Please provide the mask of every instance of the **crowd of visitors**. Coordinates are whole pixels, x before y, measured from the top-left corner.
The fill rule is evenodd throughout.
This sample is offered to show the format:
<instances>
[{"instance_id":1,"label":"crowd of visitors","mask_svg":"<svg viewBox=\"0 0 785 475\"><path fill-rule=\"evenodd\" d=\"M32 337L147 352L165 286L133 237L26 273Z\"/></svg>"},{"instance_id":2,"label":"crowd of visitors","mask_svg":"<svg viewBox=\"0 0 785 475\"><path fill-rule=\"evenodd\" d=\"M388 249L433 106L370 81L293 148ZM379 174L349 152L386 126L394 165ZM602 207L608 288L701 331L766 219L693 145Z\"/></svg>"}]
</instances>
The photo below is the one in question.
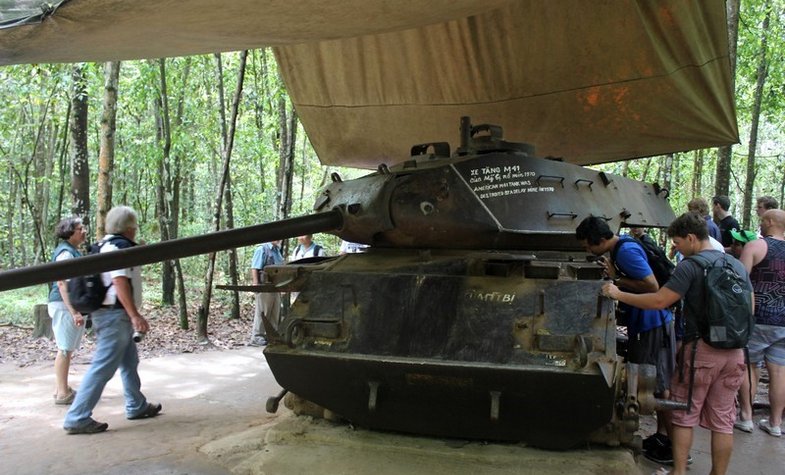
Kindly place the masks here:
<instances>
[{"instance_id":1,"label":"crowd of visitors","mask_svg":"<svg viewBox=\"0 0 785 475\"><path fill-rule=\"evenodd\" d=\"M679 262L668 281L661 285L654 284L654 272L642 254L632 245L627 246L638 254L636 270L627 269L629 259L623 252L611 252L624 237L617 236L603 226L605 219L587 218L576 228L576 236L590 253L610 256L600 262L609 281L603 286L603 295L619 301L618 315L627 324L630 340L627 360L632 363L647 362L657 367L657 396L688 403L691 410L658 415L658 430L643 441L644 455L653 461L673 467L671 473L664 469L660 473L684 474L692 460L690 453L694 429L698 426L711 431L712 474L726 474L732 453L734 430L752 434L756 427L773 437L780 437L783 412L785 405L785 212L777 208L777 201L767 196L757 199L758 232L742 229L730 212L731 204L727 196L714 196L712 200L712 217L705 199L695 198L688 203L688 212L678 217L666 230L672 244L670 256ZM706 275L708 266L723 261L731 273L738 275L740 292L749 292L749 306L743 311L755 317L747 345L749 353L748 361L742 348L721 348L708 340L701 331L702 320L708 312ZM654 326L646 311L674 309L677 342L671 348L669 338L652 339L640 331ZM754 423L752 405L763 366L769 373L769 415ZM636 228L629 233L643 245L651 246L651 237ZM650 348L648 360L640 358L639 347L649 348L654 343L662 356L657 360ZM668 330L668 318L662 318L663 333ZM664 388L662 378L669 378Z\"/></svg>"}]
</instances>

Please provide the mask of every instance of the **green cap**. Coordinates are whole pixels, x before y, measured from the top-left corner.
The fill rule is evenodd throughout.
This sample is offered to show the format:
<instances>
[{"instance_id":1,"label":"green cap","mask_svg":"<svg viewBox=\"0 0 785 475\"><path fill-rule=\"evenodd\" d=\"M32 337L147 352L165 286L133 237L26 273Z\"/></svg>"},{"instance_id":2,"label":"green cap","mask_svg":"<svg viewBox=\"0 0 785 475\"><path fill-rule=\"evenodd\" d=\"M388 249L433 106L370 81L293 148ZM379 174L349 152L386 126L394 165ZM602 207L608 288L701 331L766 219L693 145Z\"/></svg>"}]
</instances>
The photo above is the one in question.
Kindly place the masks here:
<instances>
[{"instance_id":1,"label":"green cap","mask_svg":"<svg viewBox=\"0 0 785 475\"><path fill-rule=\"evenodd\" d=\"M747 243L757 239L757 234L751 231L745 230L736 230L734 229L730 231L733 239L742 243Z\"/></svg>"}]
</instances>

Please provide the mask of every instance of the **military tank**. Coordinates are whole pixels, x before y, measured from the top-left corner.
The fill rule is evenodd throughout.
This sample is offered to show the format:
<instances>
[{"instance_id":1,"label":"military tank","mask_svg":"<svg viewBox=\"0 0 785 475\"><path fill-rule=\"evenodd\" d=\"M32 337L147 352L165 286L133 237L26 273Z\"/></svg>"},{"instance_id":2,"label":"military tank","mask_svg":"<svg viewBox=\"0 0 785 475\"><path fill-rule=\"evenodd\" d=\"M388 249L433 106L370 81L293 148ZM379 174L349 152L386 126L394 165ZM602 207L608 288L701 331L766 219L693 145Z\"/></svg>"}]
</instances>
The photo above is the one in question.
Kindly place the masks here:
<instances>
[{"instance_id":1,"label":"military tank","mask_svg":"<svg viewBox=\"0 0 785 475\"><path fill-rule=\"evenodd\" d=\"M297 298L281 322L265 321L269 343L264 352L274 376L283 388L357 425L369 428L459 438L517 441L548 449L568 449L588 442L635 446L640 442L634 435L640 415L658 409L683 409L679 404L654 398L654 367L625 364L617 354L614 303L600 295L601 268L582 250L573 232L585 216L602 216L614 230L626 226L665 227L675 218L667 200L667 189L567 163L555 157L536 157L533 145L505 141L501 127L487 124L473 126L466 116L461 119L459 147L452 154L446 141L415 145L408 160L354 180L343 181L337 173L317 198L312 215L244 228L137 247L105 254L0 273L0 290L318 232L329 232L346 240L371 245L365 253L304 260L266 269L268 283L241 289L268 292L297 292ZM267 401L268 410L276 410L281 394Z\"/></svg>"}]
</instances>

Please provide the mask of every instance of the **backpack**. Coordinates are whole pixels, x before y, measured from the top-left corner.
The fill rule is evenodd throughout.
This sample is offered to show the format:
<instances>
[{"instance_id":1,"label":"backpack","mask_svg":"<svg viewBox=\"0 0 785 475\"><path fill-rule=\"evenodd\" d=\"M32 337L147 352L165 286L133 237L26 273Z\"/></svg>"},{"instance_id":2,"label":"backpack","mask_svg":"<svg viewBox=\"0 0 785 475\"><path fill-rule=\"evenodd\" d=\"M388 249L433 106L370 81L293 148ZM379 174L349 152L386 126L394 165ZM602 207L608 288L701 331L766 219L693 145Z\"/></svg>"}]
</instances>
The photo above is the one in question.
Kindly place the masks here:
<instances>
[{"instance_id":1,"label":"backpack","mask_svg":"<svg viewBox=\"0 0 785 475\"><path fill-rule=\"evenodd\" d=\"M632 242L636 243L642 247L645 253L649 265L660 288L667 282L675 267L675 266L668 258L664 250L651 240L640 240L627 236L621 236L611 253L612 259L616 262L616 255L621 246L627 242Z\"/></svg>"},{"instance_id":2,"label":"backpack","mask_svg":"<svg viewBox=\"0 0 785 475\"><path fill-rule=\"evenodd\" d=\"M710 346L721 349L745 348L754 327L754 316L752 308L752 290L749 289L746 276L737 272L732 265L727 254L723 254L712 262L707 258L701 255L694 255L687 258L694 261L703 269L704 279L704 314L695 316L698 334ZM689 338L690 334L684 337Z\"/></svg>"},{"instance_id":3,"label":"backpack","mask_svg":"<svg viewBox=\"0 0 785 475\"><path fill-rule=\"evenodd\" d=\"M104 285L100 272L93 274L74 277L68 281L68 294L71 305L75 310L82 314L89 314L101 308L104 299L108 289L113 284ZM131 242L123 236L113 236L112 238L98 242L90 246L88 254L90 255L99 253L104 244L121 240Z\"/></svg>"}]
</instances>

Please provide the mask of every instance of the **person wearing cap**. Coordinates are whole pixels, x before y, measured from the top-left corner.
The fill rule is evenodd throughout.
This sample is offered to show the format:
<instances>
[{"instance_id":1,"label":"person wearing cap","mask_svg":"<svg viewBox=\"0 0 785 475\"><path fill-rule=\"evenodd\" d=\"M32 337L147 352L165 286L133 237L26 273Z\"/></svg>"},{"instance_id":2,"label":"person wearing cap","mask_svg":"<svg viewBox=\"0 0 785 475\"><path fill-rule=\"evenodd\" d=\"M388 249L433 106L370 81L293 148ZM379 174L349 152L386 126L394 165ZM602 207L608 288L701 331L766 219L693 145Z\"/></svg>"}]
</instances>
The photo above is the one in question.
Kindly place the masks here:
<instances>
[{"instance_id":1,"label":"person wearing cap","mask_svg":"<svg viewBox=\"0 0 785 475\"><path fill-rule=\"evenodd\" d=\"M752 231L746 230L731 230L731 235L733 239L730 249L730 254L736 258L740 258L743 249L745 245L749 242L757 239L758 235Z\"/></svg>"}]
</instances>

